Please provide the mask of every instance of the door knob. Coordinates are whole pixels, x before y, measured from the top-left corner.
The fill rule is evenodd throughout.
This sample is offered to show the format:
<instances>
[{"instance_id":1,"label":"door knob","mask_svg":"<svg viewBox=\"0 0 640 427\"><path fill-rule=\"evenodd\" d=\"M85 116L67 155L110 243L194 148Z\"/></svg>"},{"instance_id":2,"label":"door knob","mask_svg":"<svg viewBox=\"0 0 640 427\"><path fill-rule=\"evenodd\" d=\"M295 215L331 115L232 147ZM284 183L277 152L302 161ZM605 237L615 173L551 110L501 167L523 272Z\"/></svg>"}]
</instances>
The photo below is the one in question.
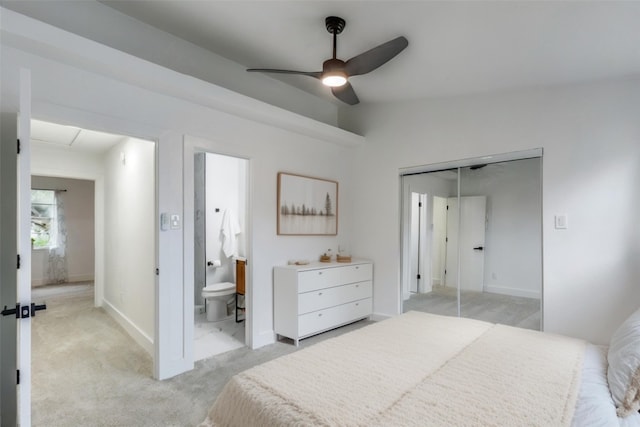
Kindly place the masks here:
<instances>
[{"instance_id":1,"label":"door knob","mask_svg":"<svg viewBox=\"0 0 640 427\"><path fill-rule=\"evenodd\" d=\"M484 247L483 249L483 246L476 246L478 247L474 247L473 250L483 251Z\"/></svg>"}]
</instances>

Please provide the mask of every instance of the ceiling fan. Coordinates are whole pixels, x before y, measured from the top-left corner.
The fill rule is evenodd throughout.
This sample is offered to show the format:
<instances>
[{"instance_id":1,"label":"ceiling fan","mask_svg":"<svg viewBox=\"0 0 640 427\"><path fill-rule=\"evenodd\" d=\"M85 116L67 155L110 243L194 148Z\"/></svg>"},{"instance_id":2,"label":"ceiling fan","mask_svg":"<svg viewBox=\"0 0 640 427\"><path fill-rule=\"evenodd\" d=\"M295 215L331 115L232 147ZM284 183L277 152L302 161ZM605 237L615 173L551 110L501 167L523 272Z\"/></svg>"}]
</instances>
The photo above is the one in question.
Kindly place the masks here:
<instances>
[{"instance_id":1,"label":"ceiling fan","mask_svg":"<svg viewBox=\"0 0 640 427\"><path fill-rule=\"evenodd\" d=\"M345 103L352 105L358 104L359 100L353 88L347 79L351 77L369 73L392 59L408 46L408 40L401 36L380 45L346 61L341 60L336 58L337 35L341 33L345 26L345 20L339 17L330 16L325 19L327 31L333 35L333 58L324 61L322 72L311 72L275 69L263 69L255 68L246 70L250 72L256 72L303 75L321 80L323 84L330 87L334 96Z\"/></svg>"}]
</instances>

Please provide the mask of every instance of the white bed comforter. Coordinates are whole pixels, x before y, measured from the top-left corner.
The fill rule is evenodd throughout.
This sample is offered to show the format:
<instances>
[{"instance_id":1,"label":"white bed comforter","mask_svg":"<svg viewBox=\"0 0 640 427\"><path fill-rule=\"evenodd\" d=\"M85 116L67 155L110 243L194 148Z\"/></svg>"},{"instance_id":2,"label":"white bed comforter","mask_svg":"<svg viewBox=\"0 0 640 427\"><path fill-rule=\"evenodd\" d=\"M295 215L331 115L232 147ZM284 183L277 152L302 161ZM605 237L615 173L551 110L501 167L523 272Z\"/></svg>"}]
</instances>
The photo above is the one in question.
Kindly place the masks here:
<instances>
[{"instance_id":1,"label":"white bed comforter","mask_svg":"<svg viewBox=\"0 0 640 427\"><path fill-rule=\"evenodd\" d=\"M430 425L503 426L523 425L570 426L578 394L585 341L478 321L411 312L323 342L248 370L236 376L225 386L202 426L303 425L380 425L426 426Z\"/></svg>"}]
</instances>

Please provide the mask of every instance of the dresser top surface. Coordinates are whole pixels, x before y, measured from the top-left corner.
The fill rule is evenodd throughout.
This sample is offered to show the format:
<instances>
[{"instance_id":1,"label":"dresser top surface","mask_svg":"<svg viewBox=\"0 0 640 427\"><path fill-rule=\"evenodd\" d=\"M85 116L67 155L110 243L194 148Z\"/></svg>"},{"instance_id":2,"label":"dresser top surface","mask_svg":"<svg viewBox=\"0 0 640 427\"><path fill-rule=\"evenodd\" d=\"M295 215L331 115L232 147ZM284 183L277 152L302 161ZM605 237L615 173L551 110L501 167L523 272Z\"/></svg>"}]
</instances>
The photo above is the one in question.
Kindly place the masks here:
<instances>
[{"instance_id":1,"label":"dresser top surface","mask_svg":"<svg viewBox=\"0 0 640 427\"><path fill-rule=\"evenodd\" d=\"M277 266L276 268L280 269L284 269L300 271L313 270L331 268L335 268L355 265L368 264L373 263L369 260L363 259L352 259L352 262L338 262L334 261L328 262L323 262L315 261L308 264L300 265L287 265Z\"/></svg>"}]
</instances>

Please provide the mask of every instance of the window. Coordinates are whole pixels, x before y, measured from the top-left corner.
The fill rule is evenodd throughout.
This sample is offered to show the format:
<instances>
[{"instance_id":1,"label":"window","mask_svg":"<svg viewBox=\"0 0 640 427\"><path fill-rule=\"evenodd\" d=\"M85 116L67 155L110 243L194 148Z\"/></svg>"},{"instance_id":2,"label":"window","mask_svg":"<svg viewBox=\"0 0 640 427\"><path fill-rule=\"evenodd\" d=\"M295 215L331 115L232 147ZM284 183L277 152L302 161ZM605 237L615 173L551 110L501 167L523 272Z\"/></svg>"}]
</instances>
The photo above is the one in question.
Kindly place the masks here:
<instances>
[{"instance_id":1,"label":"window","mask_svg":"<svg viewBox=\"0 0 640 427\"><path fill-rule=\"evenodd\" d=\"M43 248L50 248L56 246L56 207L55 192L52 190L31 189L31 238L34 249Z\"/></svg>"}]
</instances>

